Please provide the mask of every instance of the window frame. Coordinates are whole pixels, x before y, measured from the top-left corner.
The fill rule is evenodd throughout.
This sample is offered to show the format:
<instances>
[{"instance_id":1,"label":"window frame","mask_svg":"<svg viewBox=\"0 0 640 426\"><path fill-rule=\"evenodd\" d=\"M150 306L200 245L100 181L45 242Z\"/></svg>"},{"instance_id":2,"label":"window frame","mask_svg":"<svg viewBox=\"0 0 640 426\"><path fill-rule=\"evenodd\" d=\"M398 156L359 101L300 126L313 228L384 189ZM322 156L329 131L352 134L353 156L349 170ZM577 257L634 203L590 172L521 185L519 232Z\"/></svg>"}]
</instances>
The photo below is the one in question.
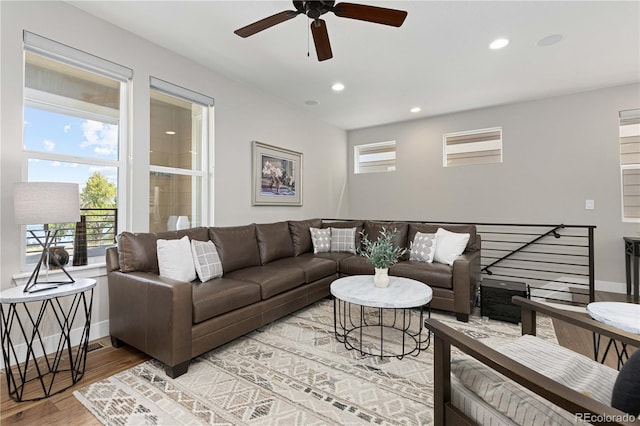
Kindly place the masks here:
<instances>
[{"instance_id":1,"label":"window frame","mask_svg":"<svg viewBox=\"0 0 640 426\"><path fill-rule=\"evenodd\" d=\"M397 144L396 140L389 140L387 141L377 142L354 145L354 149L353 153L354 157L354 169L353 171L354 175L362 174L381 173L394 173L397 169ZM392 147L394 148L387 151L393 152L393 165L388 165L386 170L378 170L362 171L362 163L360 160L361 156L369 154L366 151L373 151L385 147ZM360 151L364 151L364 153Z\"/></svg>"},{"instance_id":2,"label":"window frame","mask_svg":"<svg viewBox=\"0 0 640 426\"><path fill-rule=\"evenodd\" d=\"M26 70L27 62L27 52L72 67L116 81L119 85L119 107L116 115L114 109L82 101L27 87L24 79L22 85L22 117L24 122L25 108L32 108L72 116L86 120L94 120L109 124L118 124L118 153L116 161L97 158L29 150L24 148L24 126L21 140L22 144L21 157L21 181L28 181L30 159L62 162L86 165L117 167L117 197L116 202L118 230L128 229L129 217L129 201L130 185L128 179L130 173L128 161L129 154L129 119L131 84L134 72L130 69L74 48L26 31L23 34L24 45L23 74ZM33 264L27 262L27 238L21 238L21 271L27 271L33 269ZM88 257L88 265L97 265L104 264L104 255ZM22 226L22 235L26 235L26 226Z\"/></svg>"},{"instance_id":3,"label":"window frame","mask_svg":"<svg viewBox=\"0 0 640 426\"><path fill-rule=\"evenodd\" d=\"M493 164L503 164L503 130L501 126L496 126L494 127L449 133L443 134L443 167L447 168L452 167L478 165ZM449 164L448 149L451 145L448 144L450 138L458 138L467 136L472 139L484 134L494 133L495 132L499 132L499 147L491 147L491 149L484 149L470 150L455 152L455 154L462 153L477 153L485 151L499 150L499 161L481 162L471 162L467 164ZM474 142L470 141L465 143L476 143L495 142L493 141L480 141ZM482 156L469 156L472 158L478 158Z\"/></svg>"},{"instance_id":4,"label":"window frame","mask_svg":"<svg viewBox=\"0 0 640 426\"><path fill-rule=\"evenodd\" d=\"M618 140L620 171L620 191L621 219L623 223L640 223L640 217L629 217L625 215L625 207L624 174L626 170L640 170L640 153L637 154L639 158L637 163L631 163L623 162L623 157L624 155L622 151L623 139L629 137L640 138L640 108L619 111ZM623 135L623 126L634 126L635 131L633 135ZM640 146L640 142L637 142Z\"/></svg>"},{"instance_id":5,"label":"window frame","mask_svg":"<svg viewBox=\"0 0 640 426\"><path fill-rule=\"evenodd\" d=\"M212 172L210 168L210 152L214 152L213 141L213 127L214 99L178 85L150 76L149 81L149 102L151 102L151 92L157 92L192 104L196 104L202 107L202 116L200 122L202 135L200 147L201 151L199 168L194 167L193 163L191 169L153 165L149 157L149 179L152 173L163 173L182 176L200 177L201 187L201 200L192 200L192 220L191 226L209 226L211 197L209 191ZM193 221L199 204L200 223L194 224Z\"/></svg>"}]
</instances>

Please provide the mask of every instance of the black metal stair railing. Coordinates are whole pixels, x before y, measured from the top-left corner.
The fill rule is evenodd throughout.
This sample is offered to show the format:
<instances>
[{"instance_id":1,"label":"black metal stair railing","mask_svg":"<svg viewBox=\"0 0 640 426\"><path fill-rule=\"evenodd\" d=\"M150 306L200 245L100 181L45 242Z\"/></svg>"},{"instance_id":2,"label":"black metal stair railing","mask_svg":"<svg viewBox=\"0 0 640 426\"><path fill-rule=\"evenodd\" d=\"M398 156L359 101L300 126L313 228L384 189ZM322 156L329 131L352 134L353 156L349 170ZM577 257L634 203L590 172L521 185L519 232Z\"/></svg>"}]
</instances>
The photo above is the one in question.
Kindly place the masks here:
<instances>
[{"instance_id":1,"label":"black metal stair railing","mask_svg":"<svg viewBox=\"0 0 640 426\"><path fill-rule=\"evenodd\" d=\"M567 304L584 305L595 300L594 235L595 226L502 224L481 223L477 224L478 232L482 237L481 269L483 276L501 280L525 282L531 290L531 297Z\"/></svg>"},{"instance_id":2,"label":"black metal stair railing","mask_svg":"<svg viewBox=\"0 0 640 426\"><path fill-rule=\"evenodd\" d=\"M531 298L542 299L552 302L583 306L595 300L594 231L596 227L591 225L483 223L463 222L417 221L403 221L411 223L419 223L459 225L476 225L477 231L481 238L481 264L482 278L489 278L498 280L522 282L529 286ZM324 219L330 221L347 219Z\"/></svg>"}]
</instances>

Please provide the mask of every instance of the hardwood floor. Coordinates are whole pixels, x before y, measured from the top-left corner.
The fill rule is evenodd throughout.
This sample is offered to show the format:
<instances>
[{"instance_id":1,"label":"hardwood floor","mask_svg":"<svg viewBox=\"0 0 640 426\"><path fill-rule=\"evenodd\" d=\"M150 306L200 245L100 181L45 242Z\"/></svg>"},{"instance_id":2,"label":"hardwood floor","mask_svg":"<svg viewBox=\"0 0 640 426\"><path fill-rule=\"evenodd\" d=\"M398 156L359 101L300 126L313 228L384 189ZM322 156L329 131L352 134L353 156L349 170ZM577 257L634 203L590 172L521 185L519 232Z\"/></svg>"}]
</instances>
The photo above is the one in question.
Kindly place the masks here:
<instances>
[{"instance_id":1,"label":"hardwood floor","mask_svg":"<svg viewBox=\"0 0 640 426\"><path fill-rule=\"evenodd\" d=\"M3 370L0 379L0 422L3 426L10 425L28 425L39 424L69 426L101 425L101 423L87 410L80 404L72 394L75 389L106 378L116 373L134 366L150 358L146 355L125 345L119 349L111 346L110 339L106 337L92 342L102 346L88 352L85 374L80 382L65 391L46 399L32 402L17 403L10 399L8 395L5 375ZM593 357L592 335L565 323L554 321L554 325L560 344L566 347L589 357ZM624 295L618 295L611 293L598 293L596 299L601 300L627 301ZM610 353L606 361L607 365L616 368L616 362L615 353Z\"/></svg>"},{"instance_id":2,"label":"hardwood floor","mask_svg":"<svg viewBox=\"0 0 640 426\"><path fill-rule=\"evenodd\" d=\"M17 403L9 398L4 370L2 370L0 382L0 422L3 426L10 425L30 425L39 424L69 426L102 425L99 421L87 410L80 404L72 394L75 389L103 379L147 360L148 356L132 348L125 346L117 349L112 346L108 337L91 342L91 346L97 342L101 347L88 352L84 377L74 386L60 393L39 401Z\"/></svg>"}]
</instances>

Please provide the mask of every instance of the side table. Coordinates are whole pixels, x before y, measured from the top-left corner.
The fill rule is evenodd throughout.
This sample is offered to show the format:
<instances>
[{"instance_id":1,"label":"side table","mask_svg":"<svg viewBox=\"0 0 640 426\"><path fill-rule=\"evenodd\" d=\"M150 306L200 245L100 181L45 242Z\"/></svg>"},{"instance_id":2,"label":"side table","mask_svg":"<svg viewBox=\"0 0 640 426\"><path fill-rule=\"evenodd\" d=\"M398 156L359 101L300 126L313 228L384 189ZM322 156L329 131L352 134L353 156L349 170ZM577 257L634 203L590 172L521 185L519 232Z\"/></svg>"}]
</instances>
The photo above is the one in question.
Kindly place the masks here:
<instances>
[{"instance_id":1,"label":"side table","mask_svg":"<svg viewBox=\"0 0 640 426\"><path fill-rule=\"evenodd\" d=\"M630 333L640 334L640 304L620 302L592 302L587 305L587 313L594 319L605 324L615 327ZM613 345L618 358L618 371L629 357L626 344L611 339L608 343L600 362L604 363L608 353ZM600 341L601 335L594 333L594 358L597 362L600 346ZM620 343L620 348L617 344Z\"/></svg>"},{"instance_id":2,"label":"side table","mask_svg":"<svg viewBox=\"0 0 640 426\"><path fill-rule=\"evenodd\" d=\"M64 391L79 381L84 375L90 327L93 296L96 280L92 279L77 279L74 283L61 285L57 287L35 293L23 293L23 286L6 289L0 292L0 311L2 319L2 351L9 396L17 402L39 400ZM71 334L75 322L82 330L79 344L73 348ZM26 346L26 353L23 359L19 359L19 349L17 345L24 342ZM45 356L48 342L54 343L55 352ZM49 336L53 332L53 337L41 335L45 330Z\"/></svg>"}]
</instances>

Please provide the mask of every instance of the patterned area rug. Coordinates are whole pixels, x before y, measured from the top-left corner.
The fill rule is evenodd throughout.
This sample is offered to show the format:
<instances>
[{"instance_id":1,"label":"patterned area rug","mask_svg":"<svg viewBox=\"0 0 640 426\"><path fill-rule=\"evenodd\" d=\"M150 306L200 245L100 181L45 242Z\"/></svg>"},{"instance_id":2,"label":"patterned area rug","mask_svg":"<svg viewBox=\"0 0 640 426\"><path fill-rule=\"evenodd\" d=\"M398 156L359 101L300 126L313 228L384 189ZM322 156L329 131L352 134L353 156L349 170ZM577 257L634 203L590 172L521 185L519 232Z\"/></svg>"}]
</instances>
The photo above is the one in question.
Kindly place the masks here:
<instances>
[{"instance_id":1,"label":"patterned area rug","mask_svg":"<svg viewBox=\"0 0 640 426\"><path fill-rule=\"evenodd\" d=\"M333 331L333 301L323 300L201 356L191 362L188 372L174 380L165 375L161 364L152 360L75 391L73 395L105 425L323 425L394 424L425 425L432 424L433 385L432 349L401 359L360 356L358 352L346 350L343 344L336 341ZM432 312L432 316L476 339L480 339L493 346L521 335L518 325L472 317L469 323L462 323L445 314ZM539 317L538 334L555 340L551 320Z\"/></svg>"}]
</instances>

